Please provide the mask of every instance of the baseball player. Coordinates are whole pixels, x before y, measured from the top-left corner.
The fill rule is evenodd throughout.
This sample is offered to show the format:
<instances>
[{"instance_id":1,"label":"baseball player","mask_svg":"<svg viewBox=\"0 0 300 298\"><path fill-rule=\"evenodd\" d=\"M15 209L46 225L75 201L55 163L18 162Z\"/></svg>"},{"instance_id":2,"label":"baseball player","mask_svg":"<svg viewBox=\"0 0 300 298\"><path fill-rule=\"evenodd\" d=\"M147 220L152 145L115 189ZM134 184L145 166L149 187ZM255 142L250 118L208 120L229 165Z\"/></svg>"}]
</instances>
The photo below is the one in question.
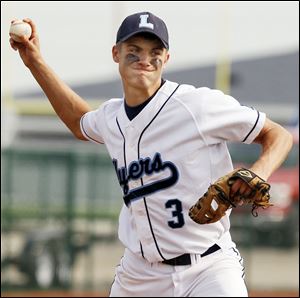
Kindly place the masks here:
<instances>
[{"instance_id":1,"label":"baseball player","mask_svg":"<svg viewBox=\"0 0 300 298\"><path fill-rule=\"evenodd\" d=\"M119 237L126 249L116 269L110 296L127 297L173 297L248 296L244 280L244 270L242 258L230 235L230 209L219 221L208 224L197 224L188 216L188 210L206 191L211 183L234 169L226 144L227 141L258 143L263 147L259 158L251 167L252 171L266 180L284 160L292 145L292 137L284 128L267 118L264 113L240 104L236 99L217 90L172 82L162 77L163 70L170 57L168 31L164 21L150 12L130 14L120 25L112 51L112 58L118 64L125 97L109 99L97 109L92 111L85 101L72 91L49 67L41 56L36 26L30 19L24 20L32 26L33 34L28 40L25 36L19 44L10 39L11 47L17 51L47 96L57 114L77 138L105 145L108 151L122 190L124 202L119 219ZM239 178L233 185L233 192L245 195L250 192L249 187ZM192 50L188 44L186 50Z\"/></svg>"}]
</instances>

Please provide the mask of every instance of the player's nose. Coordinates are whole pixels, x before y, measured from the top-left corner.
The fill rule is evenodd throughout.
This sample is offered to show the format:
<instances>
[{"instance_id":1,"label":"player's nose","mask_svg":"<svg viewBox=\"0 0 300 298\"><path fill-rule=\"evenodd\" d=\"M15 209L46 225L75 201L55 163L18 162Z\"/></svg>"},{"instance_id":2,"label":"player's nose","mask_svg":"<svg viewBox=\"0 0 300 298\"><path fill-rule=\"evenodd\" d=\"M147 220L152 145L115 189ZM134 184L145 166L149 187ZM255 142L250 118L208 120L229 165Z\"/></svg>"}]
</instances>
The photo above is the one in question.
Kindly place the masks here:
<instances>
[{"instance_id":1,"label":"player's nose","mask_svg":"<svg viewBox=\"0 0 300 298\"><path fill-rule=\"evenodd\" d=\"M150 65L151 57L151 56L146 54L142 54L138 57L140 58L138 62L140 65Z\"/></svg>"}]
</instances>

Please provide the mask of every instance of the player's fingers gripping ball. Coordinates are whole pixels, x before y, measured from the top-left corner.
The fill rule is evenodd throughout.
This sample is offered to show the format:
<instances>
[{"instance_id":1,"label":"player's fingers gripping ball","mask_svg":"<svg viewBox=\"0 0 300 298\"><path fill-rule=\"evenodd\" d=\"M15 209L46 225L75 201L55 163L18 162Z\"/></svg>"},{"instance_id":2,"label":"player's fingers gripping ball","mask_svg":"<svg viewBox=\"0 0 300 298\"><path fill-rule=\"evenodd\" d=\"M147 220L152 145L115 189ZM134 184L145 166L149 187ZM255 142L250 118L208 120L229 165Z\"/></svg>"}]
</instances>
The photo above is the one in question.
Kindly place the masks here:
<instances>
[{"instance_id":1,"label":"player's fingers gripping ball","mask_svg":"<svg viewBox=\"0 0 300 298\"><path fill-rule=\"evenodd\" d=\"M9 30L9 34L13 40L17 42L21 42L22 40L22 36L26 36L26 37L30 38L31 34L32 34L32 30L31 26L27 23L23 21L19 20L16 20L12 22Z\"/></svg>"},{"instance_id":2,"label":"player's fingers gripping ball","mask_svg":"<svg viewBox=\"0 0 300 298\"><path fill-rule=\"evenodd\" d=\"M269 191L270 189L270 184L269 184L250 170L243 168L239 168L220 178L208 188L207 192L189 209L189 215L196 223L203 224L214 223L223 217L227 209L238 206L241 201L244 203L252 204L252 212L253 216L257 216L256 208L263 207L264 209L272 205L269 201L270 197ZM232 186L237 179L239 178L246 182L252 191L245 196L238 193L232 195Z\"/></svg>"}]
</instances>

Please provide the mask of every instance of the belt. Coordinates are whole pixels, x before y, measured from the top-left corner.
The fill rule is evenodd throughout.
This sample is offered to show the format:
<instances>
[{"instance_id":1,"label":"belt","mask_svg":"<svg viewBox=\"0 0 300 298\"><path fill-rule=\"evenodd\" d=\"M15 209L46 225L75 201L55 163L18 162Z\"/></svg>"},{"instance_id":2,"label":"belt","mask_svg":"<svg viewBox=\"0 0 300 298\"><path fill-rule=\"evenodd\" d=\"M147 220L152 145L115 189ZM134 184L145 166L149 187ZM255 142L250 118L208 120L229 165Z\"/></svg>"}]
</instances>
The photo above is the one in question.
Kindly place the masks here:
<instances>
[{"instance_id":1,"label":"belt","mask_svg":"<svg viewBox=\"0 0 300 298\"><path fill-rule=\"evenodd\" d=\"M162 261L162 263L175 266L182 265L190 265L191 263L191 255L189 254L183 254L179 256L171 259ZM216 244L214 244L214 245L208 248L205 252L200 255L202 257L206 256L220 249L220 247Z\"/></svg>"}]
</instances>

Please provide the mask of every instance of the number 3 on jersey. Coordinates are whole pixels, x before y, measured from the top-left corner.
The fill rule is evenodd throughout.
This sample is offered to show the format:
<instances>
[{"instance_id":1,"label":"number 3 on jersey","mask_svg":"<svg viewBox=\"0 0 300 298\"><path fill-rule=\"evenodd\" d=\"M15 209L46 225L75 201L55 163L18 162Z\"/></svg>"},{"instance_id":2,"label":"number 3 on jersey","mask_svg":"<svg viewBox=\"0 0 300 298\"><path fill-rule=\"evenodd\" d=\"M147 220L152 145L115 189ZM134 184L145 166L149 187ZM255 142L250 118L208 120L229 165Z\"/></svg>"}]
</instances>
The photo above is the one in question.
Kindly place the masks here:
<instances>
[{"instance_id":1,"label":"number 3 on jersey","mask_svg":"<svg viewBox=\"0 0 300 298\"><path fill-rule=\"evenodd\" d=\"M168 225L172 228L174 229L177 228L181 228L184 224L184 219L182 211L182 204L180 200L176 199L169 199L165 204L165 206L167 209L172 208L172 217L175 219L173 220L168 221Z\"/></svg>"}]
</instances>

